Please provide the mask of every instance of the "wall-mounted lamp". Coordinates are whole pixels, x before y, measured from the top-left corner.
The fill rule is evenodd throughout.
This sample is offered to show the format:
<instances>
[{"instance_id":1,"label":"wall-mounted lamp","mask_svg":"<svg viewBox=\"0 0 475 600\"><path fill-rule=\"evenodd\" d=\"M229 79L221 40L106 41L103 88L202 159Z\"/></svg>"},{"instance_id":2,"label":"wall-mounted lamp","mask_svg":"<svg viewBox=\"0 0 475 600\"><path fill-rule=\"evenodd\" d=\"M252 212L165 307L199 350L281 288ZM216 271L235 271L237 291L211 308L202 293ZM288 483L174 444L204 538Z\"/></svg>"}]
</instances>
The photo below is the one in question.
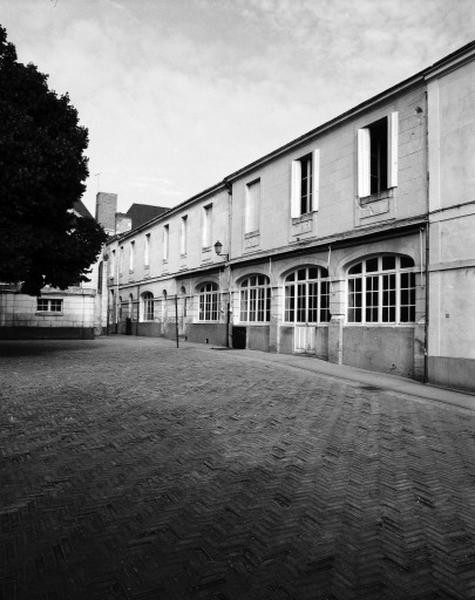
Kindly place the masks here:
<instances>
[{"instance_id":1,"label":"wall-mounted lamp","mask_svg":"<svg viewBox=\"0 0 475 600\"><path fill-rule=\"evenodd\" d=\"M229 254L222 254L222 251L223 245L219 240L214 244L214 248L216 255L224 257L226 261L229 260Z\"/></svg>"}]
</instances>

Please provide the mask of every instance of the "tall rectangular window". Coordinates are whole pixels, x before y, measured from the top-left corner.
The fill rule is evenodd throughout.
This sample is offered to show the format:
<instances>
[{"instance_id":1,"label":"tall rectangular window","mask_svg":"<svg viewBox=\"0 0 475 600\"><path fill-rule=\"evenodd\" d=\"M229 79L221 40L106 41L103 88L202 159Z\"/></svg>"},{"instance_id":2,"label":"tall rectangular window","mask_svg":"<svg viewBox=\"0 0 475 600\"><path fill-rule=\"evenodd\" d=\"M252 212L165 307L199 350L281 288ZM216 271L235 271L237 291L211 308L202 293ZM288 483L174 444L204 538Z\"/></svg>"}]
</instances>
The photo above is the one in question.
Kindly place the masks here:
<instances>
[{"instance_id":1,"label":"tall rectangular window","mask_svg":"<svg viewBox=\"0 0 475 600\"><path fill-rule=\"evenodd\" d=\"M397 186L398 155L398 113L394 112L358 130L358 197L364 197L375 195Z\"/></svg>"},{"instance_id":2,"label":"tall rectangular window","mask_svg":"<svg viewBox=\"0 0 475 600\"><path fill-rule=\"evenodd\" d=\"M122 275L124 266L123 264L124 260L124 247L122 246L120 246L119 253L119 275Z\"/></svg>"},{"instance_id":3,"label":"tall rectangular window","mask_svg":"<svg viewBox=\"0 0 475 600\"><path fill-rule=\"evenodd\" d=\"M317 149L310 153L305 155L298 159L292 161L291 178L291 217L295 218L318 210L319 200L319 165L320 157L319 150Z\"/></svg>"},{"instance_id":4,"label":"tall rectangular window","mask_svg":"<svg viewBox=\"0 0 475 600\"><path fill-rule=\"evenodd\" d=\"M203 212L202 235L202 247L206 248L210 247L212 243L212 204L203 207Z\"/></svg>"},{"instance_id":5,"label":"tall rectangular window","mask_svg":"<svg viewBox=\"0 0 475 600\"><path fill-rule=\"evenodd\" d=\"M260 178L246 185L245 212L245 224L244 233L251 233L259 230L259 211L261 191L261 187Z\"/></svg>"},{"instance_id":6,"label":"tall rectangular window","mask_svg":"<svg viewBox=\"0 0 475 600\"><path fill-rule=\"evenodd\" d=\"M168 224L163 227L163 259L164 261L168 261L169 257L169 226Z\"/></svg>"},{"instance_id":7,"label":"tall rectangular window","mask_svg":"<svg viewBox=\"0 0 475 600\"><path fill-rule=\"evenodd\" d=\"M111 259L109 264L110 266L109 276L111 277L115 277L116 273L115 274L116 264L116 251L114 248L111 253Z\"/></svg>"},{"instance_id":8,"label":"tall rectangular window","mask_svg":"<svg viewBox=\"0 0 475 600\"><path fill-rule=\"evenodd\" d=\"M145 267L149 267L150 265L150 233L149 233L145 235L144 258L144 263Z\"/></svg>"},{"instance_id":9,"label":"tall rectangular window","mask_svg":"<svg viewBox=\"0 0 475 600\"><path fill-rule=\"evenodd\" d=\"M129 270L131 273L134 269L135 257L135 241L131 241L130 243L129 254Z\"/></svg>"},{"instance_id":10,"label":"tall rectangular window","mask_svg":"<svg viewBox=\"0 0 475 600\"><path fill-rule=\"evenodd\" d=\"M311 154L300 159L301 169L300 204L300 211L302 215L312 211L312 156Z\"/></svg>"},{"instance_id":11,"label":"tall rectangular window","mask_svg":"<svg viewBox=\"0 0 475 600\"><path fill-rule=\"evenodd\" d=\"M181 217L180 230L180 254L183 256L187 254L187 248L188 226L188 218L186 215Z\"/></svg>"}]
</instances>

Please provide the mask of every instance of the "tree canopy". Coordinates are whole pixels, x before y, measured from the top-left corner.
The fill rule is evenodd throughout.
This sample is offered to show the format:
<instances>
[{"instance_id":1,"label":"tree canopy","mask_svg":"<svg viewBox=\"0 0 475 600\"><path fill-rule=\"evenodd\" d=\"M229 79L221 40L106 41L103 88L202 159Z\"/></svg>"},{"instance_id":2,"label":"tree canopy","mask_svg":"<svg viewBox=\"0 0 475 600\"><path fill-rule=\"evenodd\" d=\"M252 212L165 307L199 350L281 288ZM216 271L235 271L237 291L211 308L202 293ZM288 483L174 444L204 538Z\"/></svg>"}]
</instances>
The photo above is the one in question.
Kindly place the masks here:
<instances>
[{"instance_id":1,"label":"tree canopy","mask_svg":"<svg viewBox=\"0 0 475 600\"><path fill-rule=\"evenodd\" d=\"M88 175L87 159L84 152L88 144L88 130L79 125L77 111L71 104L68 94L58 95L47 87L48 76L38 71L35 65L18 63L15 47L7 39L6 29L0 27L0 282L22 282L22 292L37 295L45 284L62 289L86 280L88 268L96 260L106 236L101 226L93 218L80 218L72 210L75 202L79 200L85 190L84 182Z\"/></svg>"}]
</instances>

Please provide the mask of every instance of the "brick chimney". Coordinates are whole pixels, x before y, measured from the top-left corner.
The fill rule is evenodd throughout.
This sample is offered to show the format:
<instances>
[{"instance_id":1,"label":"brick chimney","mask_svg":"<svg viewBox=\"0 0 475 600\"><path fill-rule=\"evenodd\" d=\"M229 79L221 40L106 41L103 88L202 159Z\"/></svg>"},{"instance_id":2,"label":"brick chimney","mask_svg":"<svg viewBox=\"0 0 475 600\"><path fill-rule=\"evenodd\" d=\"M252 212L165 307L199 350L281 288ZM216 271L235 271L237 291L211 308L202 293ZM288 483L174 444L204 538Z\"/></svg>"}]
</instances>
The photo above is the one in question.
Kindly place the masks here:
<instances>
[{"instance_id":1,"label":"brick chimney","mask_svg":"<svg viewBox=\"0 0 475 600\"><path fill-rule=\"evenodd\" d=\"M98 192L96 196L96 220L101 224L108 235L114 235L116 232L116 223L117 201L117 194L112 193Z\"/></svg>"}]
</instances>

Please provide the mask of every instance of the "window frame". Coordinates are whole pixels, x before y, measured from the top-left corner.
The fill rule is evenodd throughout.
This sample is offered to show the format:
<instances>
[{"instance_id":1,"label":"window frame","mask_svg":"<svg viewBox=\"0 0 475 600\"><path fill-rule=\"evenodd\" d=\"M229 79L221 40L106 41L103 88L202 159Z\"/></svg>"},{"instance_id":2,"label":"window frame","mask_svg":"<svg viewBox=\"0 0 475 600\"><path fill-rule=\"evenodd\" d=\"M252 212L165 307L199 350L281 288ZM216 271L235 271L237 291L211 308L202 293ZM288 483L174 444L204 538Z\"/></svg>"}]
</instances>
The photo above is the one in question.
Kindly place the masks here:
<instances>
[{"instance_id":1,"label":"window frame","mask_svg":"<svg viewBox=\"0 0 475 600\"><path fill-rule=\"evenodd\" d=\"M170 228L169 224L165 224L163 227L163 238L162 243L163 241L162 248L163 258L163 262L168 262L169 258L169 248L170 232Z\"/></svg>"},{"instance_id":2,"label":"window frame","mask_svg":"<svg viewBox=\"0 0 475 600\"><path fill-rule=\"evenodd\" d=\"M129 273L133 273L134 272L135 262L135 240L132 240L129 245Z\"/></svg>"},{"instance_id":3,"label":"window frame","mask_svg":"<svg viewBox=\"0 0 475 600\"><path fill-rule=\"evenodd\" d=\"M265 324L270 322L271 306L271 298L272 294L269 276L257 273L247 276L240 284L240 292L239 296L240 302L239 318L241 323L254 324ZM265 280L261 283L259 280ZM262 318L258 317L262 314Z\"/></svg>"},{"instance_id":4,"label":"window frame","mask_svg":"<svg viewBox=\"0 0 475 600\"><path fill-rule=\"evenodd\" d=\"M150 268L150 250L151 238L151 234L150 232L145 234L144 247L144 267L146 268Z\"/></svg>"},{"instance_id":5,"label":"window frame","mask_svg":"<svg viewBox=\"0 0 475 600\"><path fill-rule=\"evenodd\" d=\"M152 292L146 291L141 294L142 314L141 322L153 322L155 318L155 311L154 302L155 300Z\"/></svg>"},{"instance_id":6,"label":"window frame","mask_svg":"<svg viewBox=\"0 0 475 600\"><path fill-rule=\"evenodd\" d=\"M244 219L244 234L259 233L260 225L260 221L259 216L261 200L261 177L252 180L245 184L245 196Z\"/></svg>"},{"instance_id":7,"label":"window frame","mask_svg":"<svg viewBox=\"0 0 475 600\"><path fill-rule=\"evenodd\" d=\"M197 288L199 297L198 316L198 321L203 322L215 322L219 321L219 286L214 282L209 281L201 283Z\"/></svg>"},{"instance_id":8,"label":"window frame","mask_svg":"<svg viewBox=\"0 0 475 600\"><path fill-rule=\"evenodd\" d=\"M326 324L331 320L330 305L330 279L328 271L325 267L318 265L306 265L297 267L290 272L286 274L284 281L284 315L283 322L287 324L298 325L321 325ZM317 276L312 278L311 274L312 269L317 271ZM304 271L306 274L305 278L298 275ZM316 319L308 318L314 315ZM302 294L302 288L304 288L304 294ZM293 318L287 318L293 314Z\"/></svg>"},{"instance_id":9,"label":"window frame","mask_svg":"<svg viewBox=\"0 0 475 600\"><path fill-rule=\"evenodd\" d=\"M180 253L181 257L185 257L187 255L188 239L188 215L182 215L180 222Z\"/></svg>"},{"instance_id":10,"label":"window frame","mask_svg":"<svg viewBox=\"0 0 475 600\"><path fill-rule=\"evenodd\" d=\"M414 326L416 321L416 293L417 289L416 278L417 271L414 260L410 256L391 253L383 253L366 257L355 262L348 267L346 277L346 324L352 326ZM384 268L385 261L394 260L394 268ZM406 267L401 266L402 260L410 260L413 265ZM377 268L368 267L368 263L373 263L377 261ZM402 310L407 311L407 318L402 320ZM361 269L357 272L350 273L351 269ZM402 301L405 296L406 302Z\"/></svg>"},{"instance_id":11,"label":"window frame","mask_svg":"<svg viewBox=\"0 0 475 600\"><path fill-rule=\"evenodd\" d=\"M358 166L357 181L359 198L377 197L386 194L398 185L398 128L399 116L397 110L384 115L365 126L357 130L357 152ZM380 153L385 156L385 166L384 177L382 177L380 156L375 157L372 147L378 137L377 132L381 130L381 122L386 120L386 148L380 148ZM375 174L372 170L375 164L378 166L379 174ZM385 179L385 186L381 186L381 179ZM376 184L372 184L372 177L377 179Z\"/></svg>"},{"instance_id":12,"label":"window frame","mask_svg":"<svg viewBox=\"0 0 475 600\"><path fill-rule=\"evenodd\" d=\"M291 164L291 218L305 217L319 210L320 149L315 149L293 160ZM306 165L305 170L302 165Z\"/></svg>"},{"instance_id":13,"label":"window frame","mask_svg":"<svg viewBox=\"0 0 475 600\"><path fill-rule=\"evenodd\" d=\"M213 203L208 204L203 206L202 221L202 248L205 249L211 248L213 232L212 229L212 225Z\"/></svg>"},{"instance_id":14,"label":"window frame","mask_svg":"<svg viewBox=\"0 0 475 600\"><path fill-rule=\"evenodd\" d=\"M64 303L63 299L57 298L51 298L37 297L36 313L46 314L52 314L56 315L63 314L63 307ZM47 308L43 308L44 305Z\"/></svg>"}]
</instances>

